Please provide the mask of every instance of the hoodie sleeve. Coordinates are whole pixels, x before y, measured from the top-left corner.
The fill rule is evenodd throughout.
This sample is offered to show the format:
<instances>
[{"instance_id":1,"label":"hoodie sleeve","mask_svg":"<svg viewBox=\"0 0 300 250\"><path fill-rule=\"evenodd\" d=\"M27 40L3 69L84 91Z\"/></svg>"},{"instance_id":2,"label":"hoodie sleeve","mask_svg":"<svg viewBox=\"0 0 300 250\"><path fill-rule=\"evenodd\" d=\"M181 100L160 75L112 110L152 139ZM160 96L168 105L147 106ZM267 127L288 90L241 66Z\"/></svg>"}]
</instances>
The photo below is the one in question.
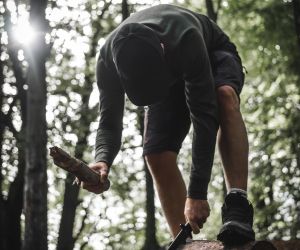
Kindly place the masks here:
<instances>
[{"instance_id":1,"label":"hoodie sleeve","mask_svg":"<svg viewBox=\"0 0 300 250\"><path fill-rule=\"evenodd\" d=\"M190 113L190 115L194 130L193 134L192 151L192 163L190 177L190 181L188 189L188 197L196 199L207 199L207 190L210 179L214 156L217 130L219 125L218 120L217 104L216 99L214 83L208 54L202 35L198 31L192 30L184 38L181 45L181 50L183 77L185 81L185 91L187 103Z\"/></svg>"},{"instance_id":2,"label":"hoodie sleeve","mask_svg":"<svg viewBox=\"0 0 300 250\"><path fill-rule=\"evenodd\" d=\"M95 162L99 162L101 161L105 162L110 166L112 165L113 161L117 154L120 148L121 144L121 138L123 126L122 121L123 117L124 103L124 92L120 84L118 74L112 70L108 69L103 60L100 58L97 63L97 84L99 89L100 95L100 116L99 125L97 130L95 150Z\"/></svg>"}]
</instances>

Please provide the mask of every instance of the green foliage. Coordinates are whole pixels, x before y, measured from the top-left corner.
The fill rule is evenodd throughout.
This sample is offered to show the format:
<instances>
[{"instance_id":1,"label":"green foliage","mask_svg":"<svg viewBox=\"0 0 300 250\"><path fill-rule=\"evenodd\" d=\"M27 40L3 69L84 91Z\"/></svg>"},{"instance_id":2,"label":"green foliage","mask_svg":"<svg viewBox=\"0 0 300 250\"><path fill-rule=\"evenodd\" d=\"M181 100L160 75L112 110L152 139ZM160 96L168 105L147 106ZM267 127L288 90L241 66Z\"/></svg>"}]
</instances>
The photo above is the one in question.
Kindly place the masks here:
<instances>
[{"instance_id":1,"label":"green foliage","mask_svg":"<svg viewBox=\"0 0 300 250\"><path fill-rule=\"evenodd\" d=\"M299 228L296 230L299 213L296 208L299 201L299 186L300 182L299 159L299 125L300 120L299 111L300 92L299 83L300 78L299 71L300 62L299 57L300 52L295 29L292 5L290 1L227 1L226 7L222 12L222 24L238 46L248 72L245 87L242 106L248 129L251 148L250 158L251 164L251 196L256 209L256 218L255 222L258 238L281 238L286 239L299 237Z\"/></svg>"},{"instance_id":2,"label":"green foliage","mask_svg":"<svg viewBox=\"0 0 300 250\"><path fill-rule=\"evenodd\" d=\"M243 93L241 106L249 133L250 148L250 198L255 207L255 227L258 238L299 238L300 204L300 152L300 72L300 47L297 42L291 1L268 0L260 1L248 0L242 1L222 0L218 16L218 23L228 34L236 44L248 72ZM83 1L50 1L46 13L51 27L48 36L52 49L47 65L48 100L47 113L49 145L60 145L74 155L76 146L84 150L83 159L87 162L92 162L98 111L98 94L95 82L95 57L106 36L121 20L121 1ZM141 139L135 108L127 104L124 118L123 147L115 162L110 175L113 185L107 193L97 196L84 191L80 193L77 215L73 234L78 236L74 249L140 249L144 243L145 215L145 181L142 158ZM49 184L49 247L54 250L57 240L66 174L54 167L49 160L48 180ZM201 233L200 238L215 239L220 225L220 210L223 199L223 180L220 161L216 155L209 191L209 201L213 212ZM3 163L1 170L4 179L1 184L3 197L6 198L10 185L16 176L17 154L17 140L11 131L6 128L1 151ZM0 57L4 67L5 79L2 112L7 113L16 93L16 81L8 53L5 27L1 16L0 22L2 51ZM158 201L156 199L157 237L161 245L170 242L170 235ZM187 137L179 158L179 164L187 184L191 160L190 137ZM205 1L179 1L175 3L206 14ZM13 106L13 121L17 131L21 126L20 102L16 102ZM27 70L26 55L20 46L15 48L19 54L19 62L23 70ZM130 6L131 10L144 8L145 4L136 1L135 5ZM26 15L25 5L21 0L19 16ZM90 134L86 141L82 140L86 134ZM4 11L0 2L1 13ZM215 7L218 1L214 1Z\"/></svg>"}]
</instances>

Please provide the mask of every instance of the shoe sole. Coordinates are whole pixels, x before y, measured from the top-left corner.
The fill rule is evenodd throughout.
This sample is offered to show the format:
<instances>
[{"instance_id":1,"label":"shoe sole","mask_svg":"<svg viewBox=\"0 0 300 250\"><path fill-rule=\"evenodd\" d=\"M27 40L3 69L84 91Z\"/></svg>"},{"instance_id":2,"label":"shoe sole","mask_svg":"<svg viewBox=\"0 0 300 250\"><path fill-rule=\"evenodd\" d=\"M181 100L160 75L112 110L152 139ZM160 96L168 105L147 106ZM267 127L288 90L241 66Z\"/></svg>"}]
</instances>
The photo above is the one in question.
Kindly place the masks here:
<instances>
[{"instance_id":1,"label":"shoe sole","mask_svg":"<svg viewBox=\"0 0 300 250\"><path fill-rule=\"evenodd\" d=\"M225 223L222 227L219 234L218 233L217 239L222 242L223 242L224 245L232 246L237 245L241 245L251 241L255 241L255 234L252 228L248 225L247 224L233 221L232 221Z\"/></svg>"}]
</instances>

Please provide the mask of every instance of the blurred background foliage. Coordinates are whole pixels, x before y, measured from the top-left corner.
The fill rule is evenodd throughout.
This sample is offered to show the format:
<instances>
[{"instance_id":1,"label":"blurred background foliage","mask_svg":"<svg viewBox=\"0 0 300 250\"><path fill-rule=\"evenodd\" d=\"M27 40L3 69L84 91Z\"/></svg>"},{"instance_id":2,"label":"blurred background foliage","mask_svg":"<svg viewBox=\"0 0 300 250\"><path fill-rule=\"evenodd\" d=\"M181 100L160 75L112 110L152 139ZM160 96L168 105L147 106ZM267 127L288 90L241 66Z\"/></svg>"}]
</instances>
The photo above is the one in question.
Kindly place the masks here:
<instances>
[{"instance_id":1,"label":"blurred background foliage","mask_svg":"<svg viewBox=\"0 0 300 250\"><path fill-rule=\"evenodd\" d=\"M43 30L48 51L46 65L47 99L46 111L48 146L57 145L89 163L93 161L95 135L98 124L98 92L95 81L96 56L107 35L124 19L131 13L159 3L171 3L208 15L219 24L237 46L245 67L246 79L241 99L241 107L249 134L250 150L250 175L249 196L255 208L255 229L258 239L282 239L286 240L300 238L300 31L300 4L298 0L246 0L242 1L228 0L133 1L109 0L61 0L57 1L49 0L44 13L48 26ZM101 195L95 195L82 190L72 184L74 177L58 170L48 158L48 229L47 236L49 249L96 249L157 249L168 244L171 238L157 198L153 198L153 189L142 158L142 111L127 102L124 118L123 146L112 167L110 177L112 185L109 191ZM26 105L28 65L28 50L34 39L34 32L28 24L29 10L36 1L6 0L0 2L0 101L1 105L0 122L0 144L1 148L0 169L0 248L4 250L20 250L24 239L24 216L22 212L26 145L24 139L27 112ZM197 239L215 239L220 225L220 210L225 192L220 160L217 151L209 191L209 201L213 212ZM191 160L191 137L187 136L179 157L179 165L187 182Z\"/></svg>"}]
</instances>

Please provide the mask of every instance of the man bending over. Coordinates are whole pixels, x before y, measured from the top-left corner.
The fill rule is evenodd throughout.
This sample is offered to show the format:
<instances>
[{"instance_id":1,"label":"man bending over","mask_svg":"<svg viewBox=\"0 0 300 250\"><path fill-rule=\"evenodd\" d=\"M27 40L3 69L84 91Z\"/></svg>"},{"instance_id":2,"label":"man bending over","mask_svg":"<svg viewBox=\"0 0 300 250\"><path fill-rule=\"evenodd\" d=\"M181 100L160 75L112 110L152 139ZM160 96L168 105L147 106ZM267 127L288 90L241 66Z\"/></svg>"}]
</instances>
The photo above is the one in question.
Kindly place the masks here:
<instances>
[{"instance_id":1,"label":"man bending over","mask_svg":"<svg viewBox=\"0 0 300 250\"><path fill-rule=\"evenodd\" d=\"M100 186L94 186L84 182L84 188L95 193L100 193L104 191L111 165L120 148L125 93L133 104L140 106L149 106L145 115L144 153L158 193L164 213L173 236L175 237L179 230L179 224L189 222L195 234L199 233L211 211L207 199L207 192L213 161L217 132L219 128L219 146L225 174L226 184L228 192L222 210L223 225L217 238L225 243L243 243L254 239L253 225L253 209L247 198L248 156L248 143L246 129L239 108L239 95L242 89L244 78L241 61L235 46L218 26L206 16L173 5L158 5L133 14L116 28L109 36L101 50L97 65L97 82L100 92L100 121L97 133L95 162L91 167L102 176ZM187 190L176 162L181 145L189 130L191 122L193 126L192 161L189 184Z\"/></svg>"}]
</instances>

